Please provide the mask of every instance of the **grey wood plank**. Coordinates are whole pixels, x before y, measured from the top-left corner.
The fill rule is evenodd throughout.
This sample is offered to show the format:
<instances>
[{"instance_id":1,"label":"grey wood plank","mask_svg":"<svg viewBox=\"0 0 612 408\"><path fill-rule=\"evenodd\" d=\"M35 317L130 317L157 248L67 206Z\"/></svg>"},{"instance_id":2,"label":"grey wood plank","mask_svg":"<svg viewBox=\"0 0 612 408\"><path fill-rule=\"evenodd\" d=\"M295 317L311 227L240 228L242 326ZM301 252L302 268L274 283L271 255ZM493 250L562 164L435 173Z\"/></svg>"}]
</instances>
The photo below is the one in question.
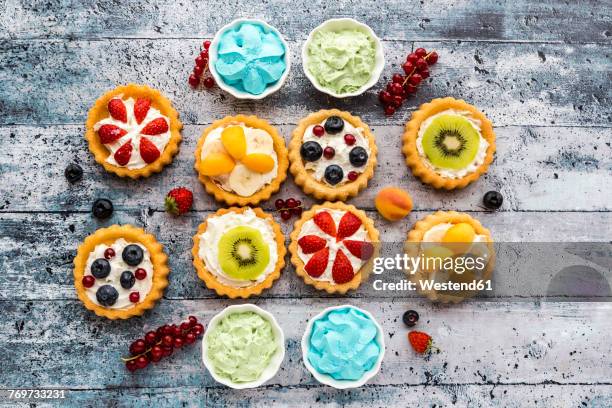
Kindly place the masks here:
<instances>
[{"instance_id":1,"label":"grey wood plank","mask_svg":"<svg viewBox=\"0 0 612 408\"><path fill-rule=\"evenodd\" d=\"M164 213L132 212L117 211L108 222L101 223L94 220L89 214L75 213L49 214L0 214L0 289L0 299L17 300L76 299L72 275L72 261L80 242L98 228L116 223L144 226L158 238L168 252L171 271L169 287L165 290L165 297L172 299L208 299L217 297L216 293L207 289L197 276L191 262L192 236L208 213L194 213L175 219ZM578 213L552 213L504 212L500 213L475 213L474 216L490 229L496 242L610 242L609 226L612 222L612 212ZM526 246L517 248L518 254L504 253L499 259L494 280L497 289L495 296L516 298L544 293L550 279L565 265L590 265L599 271L596 260L591 260L596 254L567 254L560 264L551 261L539 268L537 274L523 281L520 275L532 269L526 262L540 246ZM305 284L295 273L289 262L279 279L270 290L263 293L262 298L315 298L328 296ZM428 212L414 212L402 223L393 224L382 221L376 212L369 211L385 242L385 256L393 256L398 253L408 231L417 220L425 216ZM399 296L420 298L412 292L381 292L373 289L373 276L369 283L363 283L359 290L347 296L357 298L381 298ZM399 273L390 272L383 277L386 281L395 281L404 277ZM284 232L288 237L293 224L281 223Z\"/></svg>"},{"instance_id":2,"label":"grey wood plank","mask_svg":"<svg viewBox=\"0 0 612 408\"><path fill-rule=\"evenodd\" d=\"M427 2L393 0L377 1L372 0L332 2L326 0L282 2L273 5L267 2L250 2L247 7L244 2L219 0L203 2L195 0L183 1L169 6L165 1L157 0L138 3L88 0L79 2L57 1L47 5L37 2L6 0L1 20L2 38L56 38L159 37L211 37L222 26L237 17L260 18L271 23L290 39L304 38L310 30L326 19L334 17L353 17L370 24L380 37L399 39L441 39L535 41L610 41L610 9L605 1L589 1L586 8L584 3L573 2L528 0L467 3L448 0Z\"/></svg>"},{"instance_id":3,"label":"grey wood plank","mask_svg":"<svg viewBox=\"0 0 612 408\"><path fill-rule=\"evenodd\" d=\"M449 192L436 190L422 183L412 175L405 163L401 150L402 126L373 126L379 150L377 168L369 186L350 202L360 208L373 208L375 195L383 186L394 185L405 189L412 195L415 209L420 210L444 209L462 211L482 211L482 197L486 191L495 190L502 192L505 201L502 210L537 211L610 211L612 207L608 186L612 184L612 154L610 128L542 127L503 127L497 129L497 148L496 159L485 176L465 189ZM128 210L150 209L163 210L163 197L174 186L185 185L195 192L194 210L216 210L220 205L202 187L193 168L195 144L206 125L187 125L182 133L184 139L179 153L172 164L160 174L138 181L120 178L107 172L93 160L83 136L83 126L12 126L0 127L0 166L5 182L0 185L0 211L89 211L94 200L100 196L108 196L117 208ZM272 210L274 198L294 196L309 206L313 202L293 182L290 175L279 192L261 206ZM84 180L73 185L64 179L63 170L70 160L79 163L84 169ZM279 125L279 132L289 140L294 125Z\"/></svg>"},{"instance_id":4,"label":"grey wood plank","mask_svg":"<svg viewBox=\"0 0 612 408\"><path fill-rule=\"evenodd\" d=\"M408 299L381 300L371 299L352 299L347 302L369 310L384 328L387 352L380 372L370 383L376 385L402 385L407 388L414 385L575 384L610 384L609 372L611 364L612 346L607 339L612 323L608 317L612 307L611 303L465 303L451 307L442 307ZM119 359L133 340L147 331L169 321L179 321L192 313L206 324L213 315L229 304L241 303L216 299L206 300L161 301L155 309L141 318L113 322L95 316L76 301L55 302L43 301L0 302L0 322L4 328L0 348L0 362L3 368L3 387L93 388L192 387L208 387L217 385L201 364L198 344L184 349L158 364L133 374L127 371ZM317 385L316 381L304 367L301 360L300 340L307 321L325 307L346 303L346 299L292 299L288 300L258 300L257 304L275 315L285 333L287 349L285 359L278 374L267 384L286 387ZM418 328L431 333L441 351L428 358L413 353L406 338L408 331L401 321L401 315L407 308L416 309L422 314Z\"/></svg>"},{"instance_id":5,"label":"grey wood plank","mask_svg":"<svg viewBox=\"0 0 612 408\"><path fill-rule=\"evenodd\" d=\"M402 386L392 385L385 386L367 385L355 390L338 390L323 386L302 386L282 388L274 386L266 386L249 390L234 390L223 387L138 388L134 389L126 388L102 390L68 390L66 399L61 401L64 407L91 407L98 406L100 401L104 401L106 406L136 408L153 406L178 407L261 407L357 407L365 405L372 407L407 406L420 406L425 400L433 406L493 407L556 406L587 406L602 407L612 405L612 386L591 384L585 385L532 384L498 385L431 385ZM56 402L46 401L35 401L37 407L41 408L57 406ZM0 407L30 407L29 403L0 403Z\"/></svg>"},{"instance_id":6,"label":"grey wood plank","mask_svg":"<svg viewBox=\"0 0 612 408\"><path fill-rule=\"evenodd\" d=\"M284 87L264 102L237 100L216 90L193 92L186 83L201 41L188 39L111 39L96 40L1 41L0 47L3 57L0 61L0 107L3 113L0 124L82 124L91 105L102 93L122 83L133 82L148 84L163 91L173 101L185 124L209 123L220 117L236 113L253 113L277 123L295 123L311 111L329 107L352 111L361 116L370 124L403 124L409 117L412 109L436 97L452 96L465 99L485 112L496 126L521 125L545 126L554 124L558 125L611 126L612 116L609 107L612 102L611 77L609 66L610 44L538 44L441 42L430 42L427 47L438 50L441 60L432 70L432 76L394 117L385 118L377 99L377 92L385 85L384 81L360 97L334 100L315 90L302 73L299 55L300 42L290 42L293 69ZM388 67L383 74L388 77L399 69L413 43L384 41Z\"/></svg>"}]
</instances>

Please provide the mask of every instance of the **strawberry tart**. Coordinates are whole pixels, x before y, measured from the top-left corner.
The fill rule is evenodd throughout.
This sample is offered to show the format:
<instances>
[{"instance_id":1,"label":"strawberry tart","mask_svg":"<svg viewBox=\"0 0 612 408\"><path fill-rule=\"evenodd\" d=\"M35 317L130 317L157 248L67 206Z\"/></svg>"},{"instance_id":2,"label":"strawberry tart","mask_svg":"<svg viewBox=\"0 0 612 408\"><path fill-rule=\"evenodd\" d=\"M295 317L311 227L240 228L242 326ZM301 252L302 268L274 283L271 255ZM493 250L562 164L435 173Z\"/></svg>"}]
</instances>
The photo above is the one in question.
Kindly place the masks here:
<instances>
[{"instance_id":1,"label":"strawberry tart","mask_svg":"<svg viewBox=\"0 0 612 408\"><path fill-rule=\"evenodd\" d=\"M99 98L89 112L86 124L86 138L89 143L89 148L96 160L108 171L123 177L139 178L149 176L153 173L161 171L165 165L171 163L178 150L181 139L180 131L182 125L178 118L178 114L169 101L158 91L143 85L130 84L118 87L106 93Z\"/></svg>"},{"instance_id":2,"label":"strawberry tart","mask_svg":"<svg viewBox=\"0 0 612 408\"><path fill-rule=\"evenodd\" d=\"M362 211L353 206L338 202L334 203L327 202L321 205L315 205L308 211L304 212L302 216L295 224L291 237L291 243L289 247L291 254L291 260L296 269L296 273L303 278L306 283L329 293L335 293L344 294L349 290L357 288L365 278L364 274L370 270L372 261L377 251L379 235L372 220Z\"/></svg>"}]
</instances>

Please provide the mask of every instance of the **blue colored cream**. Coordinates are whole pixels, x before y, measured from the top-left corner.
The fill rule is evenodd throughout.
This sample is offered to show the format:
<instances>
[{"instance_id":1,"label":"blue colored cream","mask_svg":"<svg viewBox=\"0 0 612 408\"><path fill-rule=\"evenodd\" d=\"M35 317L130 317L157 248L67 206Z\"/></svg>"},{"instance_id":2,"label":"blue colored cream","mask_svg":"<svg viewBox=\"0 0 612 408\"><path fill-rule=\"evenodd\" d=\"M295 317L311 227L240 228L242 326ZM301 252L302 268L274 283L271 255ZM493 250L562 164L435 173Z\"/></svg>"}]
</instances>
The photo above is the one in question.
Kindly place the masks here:
<instances>
[{"instance_id":1,"label":"blue colored cream","mask_svg":"<svg viewBox=\"0 0 612 408\"><path fill-rule=\"evenodd\" d=\"M381 352L381 348L376 339L378 330L376 325L369 317L359 310L353 307L347 307L339 309L334 309L314 322L312 328L309 340L309 349L307 355L308 361L319 373L327 374L337 380L359 380L365 373L373 368Z\"/></svg>"},{"instance_id":2,"label":"blue colored cream","mask_svg":"<svg viewBox=\"0 0 612 408\"><path fill-rule=\"evenodd\" d=\"M263 93L269 86L277 82L286 70L284 56L286 52L285 47L278 35L256 22L244 22L239 24L234 28L223 33L219 41L217 51L218 57L214 64L216 70L226 84L232 86L241 91L256 95Z\"/></svg>"}]
</instances>

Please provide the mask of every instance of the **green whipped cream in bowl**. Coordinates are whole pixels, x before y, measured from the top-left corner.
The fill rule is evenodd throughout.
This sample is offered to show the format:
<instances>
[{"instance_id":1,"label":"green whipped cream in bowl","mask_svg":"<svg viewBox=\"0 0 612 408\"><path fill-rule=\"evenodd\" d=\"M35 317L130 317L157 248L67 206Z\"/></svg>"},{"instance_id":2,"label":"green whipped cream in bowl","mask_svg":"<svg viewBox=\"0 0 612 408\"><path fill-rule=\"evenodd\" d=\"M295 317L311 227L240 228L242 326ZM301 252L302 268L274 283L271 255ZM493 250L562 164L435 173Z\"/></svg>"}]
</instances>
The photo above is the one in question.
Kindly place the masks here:
<instances>
[{"instance_id":1,"label":"green whipped cream in bowl","mask_svg":"<svg viewBox=\"0 0 612 408\"><path fill-rule=\"evenodd\" d=\"M257 387L272 378L277 372L284 357L285 349L283 333L275 319L271 314L252 304L229 306L210 321L202 342L203 362L215 380L230 387L240 389Z\"/></svg>"},{"instance_id":2,"label":"green whipped cream in bowl","mask_svg":"<svg viewBox=\"0 0 612 408\"><path fill-rule=\"evenodd\" d=\"M302 50L303 69L306 75L317 89L335 97L346 97L359 95L374 85L378 80L384 66L384 59L382 47L379 39L368 26L350 18L328 20L313 30L310 34Z\"/></svg>"}]
</instances>

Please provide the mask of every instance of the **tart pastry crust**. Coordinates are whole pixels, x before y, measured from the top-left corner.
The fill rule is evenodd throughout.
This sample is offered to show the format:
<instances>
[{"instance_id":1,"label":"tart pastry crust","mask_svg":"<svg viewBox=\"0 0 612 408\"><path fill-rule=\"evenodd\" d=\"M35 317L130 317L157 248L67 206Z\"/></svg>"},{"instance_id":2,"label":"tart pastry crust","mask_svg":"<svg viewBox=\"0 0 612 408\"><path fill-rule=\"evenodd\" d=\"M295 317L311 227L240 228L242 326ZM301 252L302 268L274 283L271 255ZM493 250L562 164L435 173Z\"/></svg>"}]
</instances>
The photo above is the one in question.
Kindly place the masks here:
<instances>
[{"instance_id":1,"label":"tart pastry crust","mask_svg":"<svg viewBox=\"0 0 612 408\"><path fill-rule=\"evenodd\" d=\"M295 183L302 188L305 193L311 195L317 199L333 201L345 201L350 197L354 197L362 190L366 188L369 180L373 177L374 171L377 161L377 147L375 142L375 138L370 129L358 116L354 116L347 112L336 109L322 110L311 114L300 121L297 127L292 134L292 138L289 144L289 159L291 163L290 170L294 177ZM356 180L348 182L340 186L330 186L313 178L311 174L305 168L300 152L303 136L309 126L318 124L331 116L338 116L352 125L357 128L362 128L364 136L368 139L370 154L368 161L363 171Z\"/></svg>"},{"instance_id":2,"label":"tart pastry crust","mask_svg":"<svg viewBox=\"0 0 612 408\"><path fill-rule=\"evenodd\" d=\"M405 156L407 165L412 170L413 174L423 182L437 188L442 188L449 190L465 187L486 172L496 150L496 138L491 121L481 112L476 108L462 100L458 100L451 97L435 99L428 103L422 104L417 111L413 112L411 120L406 124L403 139L403 146L402 150ZM481 122L481 135L489 144L483 164L473 172L461 178L453 179L443 177L425 165L417 149L416 142L421 124L428 118L447 109L455 109L469 112Z\"/></svg>"},{"instance_id":3,"label":"tart pastry crust","mask_svg":"<svg viewBox=\"0 0 612 408\"><path fill-rule=\"evenodd\" d=\"M477 220L468 214L451 211L438 211L435 213L431 214L420 220L414 225L413 229L409 231L405 244L404 249L409 256L414 257L419 256L420 244L426 232L436 225L443 223L449 223L453 224L462 223L469 223L474 229L476 234L486 236L487 245L489 256L489 260L479 279L487 280L491 278L495 264L495 254L492 237L490 231L486 228ZM418 291L428 298L433 301L445 303L458 303L470 296L454 296L446 292L438 292L433 289L423 289L417 284ZM410 280L416 281L428 278L427 272L419 269L415 274L409 276ZM476 293L469 293L472 296Z\"/></svg>"},{"instance_id":4,"label":"tart pastry crust","mask_svg":"<svg viewBox=\"0 0 612 408\"><path fill-rule=\"evenodd\" d=\"M170 164L179 150L179 145L182 139L180 132L182 125L178 117L178 113L172 106L171 102L157 90L144 85L129 84L124 86L120 86L104 94L98 98L88 114L85 137L89 144L89 149L97 162L103 166L107 171L122 177L128 177L135 179L142 177L149 177L151 174L161 172L165 165ZM159 158L153 162L140 169L130 169L108 163L106 159L110 154L109 150L101 143L94 128L95 124L109 115L107 107L109 101L118 95L122 95L127 98L147 98L151 100L151 106L170 119L169 128L171 136Z\"/></svg>"},{"instance_id":5,"label":"tart pastry crust","mask_svg":"<svg viewBox=\"0 0 612 408\"><path fill-rule=\"evenodd\" d=\"M297 275L301 277L306 284L313 286L319 290L323 290L330 294L345 294L350 290L355 290L367 278L367 274L372 268L373 260L378 256L379 250L379 232L375 227L373 221L368 217L364 211L358 210L355 206L346 204L341 202L326 202L320 205L315 205L309 210L304 212L299 220L294 223L294 228L290 236L291 240L289 247L291 255L291 261L295 268ZM298 255L298 243L299 235L305 222L313 218L318 211L327 209L334 209L346 211L352 213L360 219L374 247L374 252L367 263L365 263L355 275L351 281L343 284L336 284L332 282L312 279L304 269L305 265Z\"/></svg>"},{"instance_id":6,"label":"tart pastry crust","mask_svg":"<svg viewBox=\"0 0 612 408\"><path fill-rule=\"evenodd\" d=\"M278 133L275 128L266 121L253 115L249 116L240 114L236 116L228 116L212 123L212 125L206 128L198 141L195 152L195 169L198 173L198 177L208 193L213 195L217 201L224 202L231 206L236 205L240 206L255 205L261 201L269 199L271 195L278 191L282 182L286 179L288 166L287 151L284 140ZM232 192L227 191L218 186L211 178L200 173L200 168L202 148L209 133L216 128L235 124L242 123L247 126L264 130L272 137L273 141L274 149L277 155L277 176L268 184L251 196L244 197Z\"/></svg>"},{"instance_id":7,"label":"tart pastry crust","mask_svg":"<svg viewBox=\"0 0 612 408\"><path fill-rule=\"evenodd\" d=\"M99 316L111 319L127 319L134 316L141 316L146 310L154 308L155 304L163 295L164 290L168 285L168 275L170 271L167 265L167 256L164 252L163 247L153 235L146 233L143 229L130 225L113 225L107 228L98 229L95 233L87 237L78 248L74 263L74 283L78 297L84 303L85 307ZM123 238L130 242L136 242L143 245L148 251L153 265L153 274L151 290L142 301L127 309L112 309L97 305L90 300L82 283L86 265L89 254L94 251L96 246L102 244L110 244L121 238Z\"/></svg>"},{"instance_id":8,"label":"tart pastry crust","mask_svg":"<svg viewBox=\"0 0 612 408\"><path fill-rule=\"evenodd\" d=\"M239 288L232 287L224 284L219 281L214 274L207 270L204 261L199 257L200 239L200 235L206 231L207 227L207 220L200 224L197 232L193 238L194 244L192 249L193 263L198 275L205 283L208 288L216 291L217 295L226 296L233 299L238 298L248 298L254 295L260 295L263 290L270 288L273 284L280 276L281 272L285 265L285 257L286 253L285 242L285 238L280 228L271 215L267 214L260 208L251 208L258 217L270 221L275 235L275 243L277 247L278 259L274 270L267 276L265 280L255 285ZM240 214L244 212L251 207L233 207L225 209L220 209L215 213L208 217L219 216L232 212Z\"/></svg>"}]
</instances>

